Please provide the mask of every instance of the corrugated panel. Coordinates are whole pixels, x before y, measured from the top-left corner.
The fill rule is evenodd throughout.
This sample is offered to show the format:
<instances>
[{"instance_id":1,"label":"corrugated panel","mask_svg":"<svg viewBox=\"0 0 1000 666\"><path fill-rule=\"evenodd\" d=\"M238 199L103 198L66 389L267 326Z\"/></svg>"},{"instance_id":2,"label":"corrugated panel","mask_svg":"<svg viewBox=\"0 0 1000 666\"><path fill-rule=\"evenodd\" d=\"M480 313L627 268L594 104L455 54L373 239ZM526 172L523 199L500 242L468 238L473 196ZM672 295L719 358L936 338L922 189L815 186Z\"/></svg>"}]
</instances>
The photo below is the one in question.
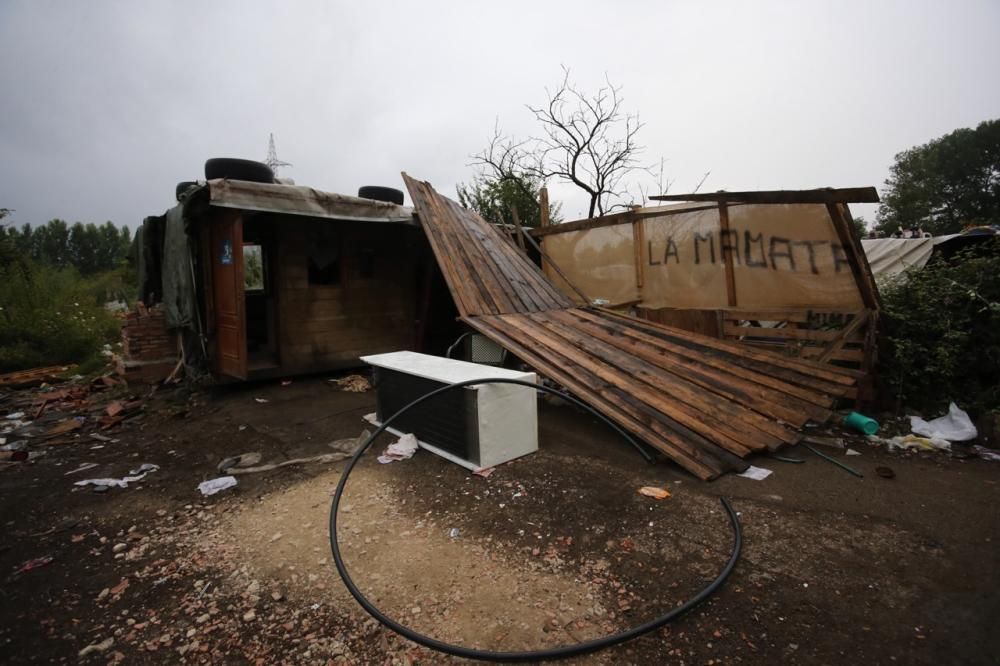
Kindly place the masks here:
<instances>
[{"instance_id":1,"label":"corrugated panel","mask_svg":"<svg viewBox=\"0 0 1000 666\"><path fill-rule=\"evenodd\" d=\"M575 303L554 286L525 255L510 244L495 228L473 212L438 194L428 183L402 175L441 269L461 315L468 316L517 312L534 312L574 307Z\"/></svg>"},{"instance_id":2,"label":"corrugated panel","mask_svg":"<svg viewBox=\"0 0 1000 666\"><path fill-rule=\"evenodd\" d=\"M788 358L599 309L574 307L567 299L555 300L553 284L530 262L477 215L440 196L427 184L405 178L422 224L465 322L607 415L611 419L699 477L707 480L727 471L746 469L745 456L795 443L801 438L796 429L810 420L825 421L836 399L855 396L855 378L849 372L818 363ZM519 282L504 278L516 274Z\"/></svg>"},{"instance_id":3,"label":"corrugated panel","mask_svg":"<svg viewBox=\"0 0 1000 666\"><path fill-rule=\"evenodd\" d=\"M321 191L308 187L278 184L273 184L224 179L208 181L207 186L210 205L228 208L332 219L377 222L412 223L412 209L394 204Z\"/></svg>"}]
</instances>

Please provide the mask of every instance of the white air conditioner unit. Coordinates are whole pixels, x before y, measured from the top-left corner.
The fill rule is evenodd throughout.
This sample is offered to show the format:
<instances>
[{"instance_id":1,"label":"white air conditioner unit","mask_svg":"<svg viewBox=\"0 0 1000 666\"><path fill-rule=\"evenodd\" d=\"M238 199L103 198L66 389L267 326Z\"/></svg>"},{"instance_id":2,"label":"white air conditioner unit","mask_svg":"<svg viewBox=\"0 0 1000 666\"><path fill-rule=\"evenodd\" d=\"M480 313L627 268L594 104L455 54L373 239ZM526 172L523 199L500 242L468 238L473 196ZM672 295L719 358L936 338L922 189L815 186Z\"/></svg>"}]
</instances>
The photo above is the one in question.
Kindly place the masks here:
<instances>
[{"instance_id":1,"label":"white air conditioner unit","mask_svg":"<svg viewBox=\"0 0 1000 666\"><path fill-rule=\"evenodd\" d=\"M393 422L388 430L397 435L414 433L421 447L472 470L491 467L537 450L537 392L530 387L508 384L482 384L452 390L436 396L413 408ZM471 380L501 378L537 383L536 374L516 371L405 351L363 357L360 359L374 367L377 407L374 423L378 425L414 400L444 385Z\"/></svg>"}]
</instances>

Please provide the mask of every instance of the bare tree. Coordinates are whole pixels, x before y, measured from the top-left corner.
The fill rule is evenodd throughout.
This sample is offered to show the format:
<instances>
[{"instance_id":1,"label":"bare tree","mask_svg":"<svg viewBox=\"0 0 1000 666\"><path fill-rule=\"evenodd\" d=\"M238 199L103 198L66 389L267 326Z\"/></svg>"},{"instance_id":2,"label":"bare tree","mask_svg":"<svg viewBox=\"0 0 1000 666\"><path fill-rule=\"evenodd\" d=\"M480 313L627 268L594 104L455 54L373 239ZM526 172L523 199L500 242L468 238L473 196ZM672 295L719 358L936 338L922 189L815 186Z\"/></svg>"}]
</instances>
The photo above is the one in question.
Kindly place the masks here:
<instances>
[{"instance_id":1,"label":"bare tree","mask_svg":"<svg viewBox=\"0 0 1000 666\"><path fill-rule=\"evenodd\" d=\"M593 95L586 94L569 81L570 71L563 66L563 80L554 92L545 89L549 100L545 106L528 107L542 127L542 135L523 141L517 141L503 134L498 126L488 147L474 157L474 164L491 170L496 178L503 179L523 174L545 181L553 178L574 184L587 193L590 199L588 217L604 215L614 207L613 200L624 198L627 193L622 181L624 177L635 171L650 173L650 168L639 164L637 157L643 149L636 142L637 133L643 126L637 115L622 110L621 88L608 81Z\"/></svg>"}]
</instances>

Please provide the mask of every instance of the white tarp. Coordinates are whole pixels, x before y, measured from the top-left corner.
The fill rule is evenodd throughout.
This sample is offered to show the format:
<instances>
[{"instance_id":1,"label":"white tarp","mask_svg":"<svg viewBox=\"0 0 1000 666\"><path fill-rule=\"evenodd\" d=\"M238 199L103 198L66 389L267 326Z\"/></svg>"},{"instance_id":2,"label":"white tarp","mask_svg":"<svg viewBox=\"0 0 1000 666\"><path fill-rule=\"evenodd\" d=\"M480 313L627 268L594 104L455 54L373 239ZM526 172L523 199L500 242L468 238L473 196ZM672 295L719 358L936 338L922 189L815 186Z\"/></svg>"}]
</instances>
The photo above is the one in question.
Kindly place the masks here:
<instances>
[{"instance_id":1,"label":"white tarp","mask_svg":"<svg viewBox=\"0 0 1000 666\"><path fill-rule=\"evenodd\" d=\"M879 280L896 275L911 267L921 268L927 263L935 246L956 236L957 234L929 238L901 239L888 238L884 239L862 239L862 245L873 274Z\"/></svg>"}]
</instances>

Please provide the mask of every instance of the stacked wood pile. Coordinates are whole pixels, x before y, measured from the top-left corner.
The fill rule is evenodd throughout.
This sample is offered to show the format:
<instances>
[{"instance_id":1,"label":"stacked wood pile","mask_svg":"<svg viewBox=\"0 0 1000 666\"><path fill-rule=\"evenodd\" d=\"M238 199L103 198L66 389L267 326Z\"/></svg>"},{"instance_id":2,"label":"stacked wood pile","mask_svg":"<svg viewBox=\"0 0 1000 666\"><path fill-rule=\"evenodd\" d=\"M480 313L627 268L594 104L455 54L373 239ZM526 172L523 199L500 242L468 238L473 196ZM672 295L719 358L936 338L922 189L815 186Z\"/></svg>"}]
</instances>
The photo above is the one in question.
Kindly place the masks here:
<instances>
[{"instance_id":1,"label":"stacked wood pile","mask_svg":"<svg viewBox=\"0 0 1000 666\"><path fill-rule=\"evenodd\" d=\"M592 307L576 307L524 255L479 216L436 193L429 184L404 177L426 234L464 322L504 347L599 410L627 430L703 480L746 468L744 456L799 442L799 428L809 421L826 421L837 399L854 397L856 379L851 372L815 362L789 358Z\"/></svg>"}]
</instances>

